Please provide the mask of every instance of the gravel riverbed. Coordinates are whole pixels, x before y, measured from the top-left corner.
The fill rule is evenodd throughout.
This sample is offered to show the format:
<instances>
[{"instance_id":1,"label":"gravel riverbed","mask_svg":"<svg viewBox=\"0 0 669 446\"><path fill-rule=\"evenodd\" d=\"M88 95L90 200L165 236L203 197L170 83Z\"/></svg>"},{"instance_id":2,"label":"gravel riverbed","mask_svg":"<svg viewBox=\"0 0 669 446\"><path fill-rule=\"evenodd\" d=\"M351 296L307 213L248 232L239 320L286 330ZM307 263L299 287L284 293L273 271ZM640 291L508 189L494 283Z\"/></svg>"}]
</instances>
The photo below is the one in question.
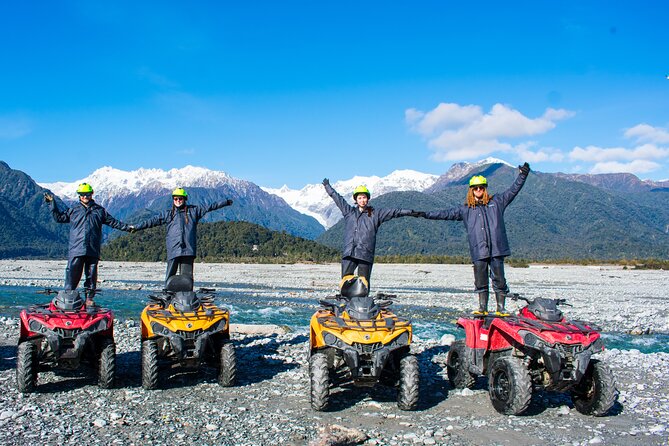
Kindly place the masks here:
<instances>
[{"instance_id":1,"label":"gravel riverbed","mask_svg":"<svg viewBox=\"0 0 669 446\"><path fill-rule=\"evenodd\" d=\"M16 391L15 368L18 318L0 318L0 443L8 445L125 444L273 445L334 444L333 436L327 437L323 430L351 429L363 438L366 445L498 444L503 445L667 444L669 440L669 354L610 349L597 356L612 368L621 394L609 416L593 418L577 413L568 396L547 392L536 393L527 416L502 416L491 407L484 380L473 391L452 389L446 378L444 364L452 336L436 340L419 340L411 346L419 360L421 372L421 400L415 413L397 409L394 389L343 389L334 394L332 411L315 413L309 405L305 333L233 333L238 359L238 385L230 388L219 387L214 369L174 375L162 390L148 391L141 389L138 322L134 318L116 322L115 334L117 346L117 386L109 390L99 389L87 374L40 372L36 393L23 395ZM526 294L568 298L574 307L567 310L612 330L668 333L668 273L663 271L632 271L615 268L535 266L521 269L509 268L508 277L513 290ZM372 286L384 291L403 290L413 305L444 306L460 311L472 309L471 268L457 265L375 265ZM295 293L311 300L334 291L339 265L197 265L195 276L222 289L233 284L274 287L277 293ZM9 285L59 286L65 262L0 261L0 284ZM100 273L103 288L133 288L148 277L161 279L163 265L103 262Z\"/></svg>"}]
</instances>

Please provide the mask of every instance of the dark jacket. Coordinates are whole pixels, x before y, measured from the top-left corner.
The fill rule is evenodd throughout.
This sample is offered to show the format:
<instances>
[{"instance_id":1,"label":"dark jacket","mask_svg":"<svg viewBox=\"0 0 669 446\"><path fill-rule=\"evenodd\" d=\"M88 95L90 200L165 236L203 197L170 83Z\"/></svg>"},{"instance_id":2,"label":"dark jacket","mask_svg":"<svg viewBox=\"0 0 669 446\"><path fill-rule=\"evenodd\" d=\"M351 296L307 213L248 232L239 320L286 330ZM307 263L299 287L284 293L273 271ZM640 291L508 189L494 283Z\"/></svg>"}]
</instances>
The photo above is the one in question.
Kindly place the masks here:
<instances>
[{"instance_id":1,"label":"dark jacket","mask_svg":"<svg viewBox=\"0 0 669 446\"><path fill-rule=\"evenodd\" d=\"M382 223L397 217L409 216L413 214L413 210L389 209L381 209L373 208L370 216L367 210L360 212L358 206L352 206L328 184L324 186L327 192L341 211L343 215L345 224L344 234L344 244L342 258L349 257L369 262L373 262L376 242L376 234L379 227Z\"/></svg>"},{"instance_id":2,"label":"dark jacket","mask_svg":"<svg viewBox=\"0 0 669 446\"><path fill-rule=\"evenodd\" d=\"M216 210L228 205L227 201L223 201L207 205L195 206L197 205L185 205L180 208L173 208L165 211L150 219L136 226L136 230L141 230L165 224L167 224L167 234L166 238L167 256L168 260L183 256L196 256L196 229L198 221L207 213L211 211Z\"/></svg>"},{"instance_id":3,"label":"dark jacket","mask_svg":"<svg viewBox=\"0 0 669 446\"><path fill-rule=\"evenodd\" d=\"M91 256L99 259L102 239L102 225L107 225L113 228L125 231L129 231L129 226L113 217L101 206L91 200L89 205L85 206L80 202L63 211L59 210L55 200L51 201L52 214L55 221L59 223L70 223L68 254L69 259L80 256Z\"/></svg>"},{"instance_id":4,"label":"dark jacket","mask_svg":"<svg viewBox=\"0 0 669 446\"><path fill-rule=\"evenodd\" d=\"M494 195L487 205L478 205L473 208L464 205L441 211L435 211L427 212L425 218L437 220L462 220L467 231L471 258L474 261L495 257L503 257L511 254L504 222L504 212L506 208L513 200L525 183L527 176L521 173L509 189L503 193Z\"/></svg>"}]
</instances>

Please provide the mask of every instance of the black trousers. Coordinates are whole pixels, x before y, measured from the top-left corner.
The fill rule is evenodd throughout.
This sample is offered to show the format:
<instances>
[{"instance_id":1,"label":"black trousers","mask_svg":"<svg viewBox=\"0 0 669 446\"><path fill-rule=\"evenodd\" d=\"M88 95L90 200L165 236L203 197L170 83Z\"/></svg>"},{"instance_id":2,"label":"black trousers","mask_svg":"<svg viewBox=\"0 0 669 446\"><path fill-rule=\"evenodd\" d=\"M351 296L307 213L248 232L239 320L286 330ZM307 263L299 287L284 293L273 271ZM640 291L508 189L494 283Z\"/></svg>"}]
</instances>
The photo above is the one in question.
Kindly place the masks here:
<instances>
[{"instance_id":1,"label":"black trousers","mask_svg":"<svg viewBox=\"0 0 669 446\"><path fill-rule=\"evenodd\" d=\"M504 274L504 257L494 257L476 261L473 262L475 284L475 290L477 293L489 291L489 277L492 282L494 292L508 293L509 289Z\"/></svg>"},{"instance_id":2,"label":"black trousers","mask_svg":"<svg viewBox=\"0 0 669 446\"><path fill-rule=\"evenodd\" d=\"M192 281L193 279L193 267L195 256L183 256L168 260L167 265L166 275L165 282L171 277L177 274L177 272L182 275L189 276Z\"/></svg>"},{"instance_id":3,"label":"black trousers","mask_svg":"<svg viewBox=\"0 0 669 446\"><path fill-rule=\"evenodd\" d=\"M82 277L83 272L85 275L84 289L95 290L97 285L98 259L97 257L87 256L78 256L69 259L66 267L65 276L65 290L76 290Z\"/></svg>"},{"instance_id":4,"label":"black trousers","mask_svg":"<svg viewBox=\"0 0 669 446\"><path fill-rule=\"evenodd\" d=\"M368 283L368 289L370 286L370 279L373 263L365 261L351 257L344 257L342 260L342 278L348 275L352 275L357 268L358 272L358 276L365 277Z\"/></svg>"}]
</instances>

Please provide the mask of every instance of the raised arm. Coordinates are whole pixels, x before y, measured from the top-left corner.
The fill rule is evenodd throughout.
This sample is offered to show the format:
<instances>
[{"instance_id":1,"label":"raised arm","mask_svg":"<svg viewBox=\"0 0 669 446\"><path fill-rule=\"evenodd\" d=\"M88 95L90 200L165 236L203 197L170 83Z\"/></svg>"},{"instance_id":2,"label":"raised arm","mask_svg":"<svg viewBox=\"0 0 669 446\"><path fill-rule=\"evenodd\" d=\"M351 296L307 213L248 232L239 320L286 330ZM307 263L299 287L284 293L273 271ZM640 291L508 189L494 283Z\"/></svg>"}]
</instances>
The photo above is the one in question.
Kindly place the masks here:
<instances>
[{"instance_id":1,"label":"raised arm","mask_svg":"<svg viewBox=\"0 0 669 446\"><path fill-rule=\"evenodd\" d=\"M49 193L44 193L44 197L45 201L50 205L51 209L52 215L55 221L59 223L70 223L70 218L71 211L69 208L64 211L60 211L55 200L53 195Z\"/></svg>"},{"instance_id":2,"label":"raised arm","mask_svg":"<svg viewBox=\"0 0 669 446\"><path fill-rule=\"evenodd\" d=\"M208 205L200 205L195 207L196 218L199 220L207 213L233 204L233 201L230 199L226 199L228 200L212 203Z\"/></svg>"},{"instance_id":3,"label":"raised arm","mask_svg":"<svg viewBox=\"0 0 669 446\"><path fill-rule=\"evenodd\" d=\"M338 193L334 189L330 184L329 179L325 178L322 183L327 193L333 200L342 213L342 214L346 215L345 214L354 210L354 207L347 203L345 199Z\"/></svg>"},{"instance_id":4,"label":"raised arm","mask_svg":"<svg viewBox=\"0 0 669 446\"><path fill-rule=\"evenodd\" d=\"M501 203L504 208L511 203L522 188L530 172L530 165L526 162L521 166L518 167L520 172L513 184L506 191L501 194Z\"/></svg>"}]
</instances>

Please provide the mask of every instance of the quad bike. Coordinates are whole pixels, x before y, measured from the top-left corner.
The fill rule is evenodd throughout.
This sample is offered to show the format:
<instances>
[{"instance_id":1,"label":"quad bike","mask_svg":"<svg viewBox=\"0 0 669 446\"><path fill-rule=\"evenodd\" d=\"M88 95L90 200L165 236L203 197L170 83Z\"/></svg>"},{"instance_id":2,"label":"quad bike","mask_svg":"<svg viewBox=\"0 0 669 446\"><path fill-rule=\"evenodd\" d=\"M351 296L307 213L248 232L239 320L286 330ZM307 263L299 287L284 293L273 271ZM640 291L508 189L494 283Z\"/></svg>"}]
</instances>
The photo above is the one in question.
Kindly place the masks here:
<instances>
[{"instance_id":1,"label":"quad bike","mask_svg":"<svg viewBox=\"0 0 669 446\"><path fill-rule=\"evenodd\" d=\"M219 369L218 383L225 387L234 385L236 378L236 360L234 347L230 340L229 323L229 311L214 304L215 290L203 288L194 293L192 279L186 276L175 275L168 280L165 289L160 295L149 295L150 302L141 313L141 341L142 386L146 389L157 389L161 371L177 367L196 369L207 363Z\"/></svg>"},{"instance_id":2,"label":"quad bike","mask_svg":"<svg viewBox=\"0 0 669 446\"><path fill-rule=\"evenodd\" d=\"M66 290L56 291L48 288L38 293L47 295L56 294L50 303L33 305L20 312L20 335L17 352L17 366L16 371L17 387L20 392L27 393L34 391L37 383L38 371L51 369L76 370L83 365L88 365L97 370L98 385L102 388L110 388L114 386L115 376L116 349L113 337L113 315L111 310L93 305L86 305L78 291ZM99 291L87 289L86 294L90 298Z\"/></svg>"},{"instance_id":3,"label":"quad bike","mask_svg":"<svg viewBox=\"0 0 669 446\"><path fill-rule=\"evenodd\" d=\"M419 394L419 368L417 358L409 352L412 339L412 326L410 320L396 316L389 308L392 302L384 299L395 296L378 293L376 298L368 296L366 281L355 276L346 276L342 281L341 294L337 294L333 300L320 300L321 308L312 316L310 324L309 365L311 406L316 410L321 411L328 409L331 385L351 385L365 387L372 387L381 382L398 388L397 403L401 410L414 410L417 406Z\"/></svg>"},{"instance_id":4,"label":"quad bike","mask_svg":"<svg viewBox=\"0 0 669 446\"><path fill-rule=\"evenodd\" d=\"M447 372L450 381L455 388L473 388L477 377L481 375L487 375L489 394L493 406L499 413L516 415L523 413L528 407L534 390L540 389L570 393L575 407L580 413L596 416L604 416L615 403L618 393L612 372L605 364L590 356L603 350L604 345L596 326L587 322L565 319L558 305L565 305L565 299L538 298L531 300L515 294L508 297L527 302L517 315L505 317L488 316L459 318L457 324L465 330L466 338L452 343L447 360Z\"/></svg>"}]
</instances>

